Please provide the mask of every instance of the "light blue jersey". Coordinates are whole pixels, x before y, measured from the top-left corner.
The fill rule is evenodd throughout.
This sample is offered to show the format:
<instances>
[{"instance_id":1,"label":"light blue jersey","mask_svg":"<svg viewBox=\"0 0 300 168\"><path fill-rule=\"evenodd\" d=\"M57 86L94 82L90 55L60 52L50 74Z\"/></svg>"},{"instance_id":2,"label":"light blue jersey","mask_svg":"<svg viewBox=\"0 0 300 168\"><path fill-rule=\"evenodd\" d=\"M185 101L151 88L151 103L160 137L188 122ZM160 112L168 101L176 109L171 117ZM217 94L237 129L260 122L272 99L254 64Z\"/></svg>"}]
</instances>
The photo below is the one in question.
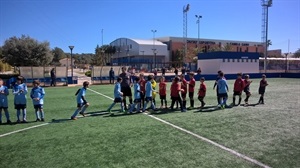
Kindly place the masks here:
<instances>
[{"instance_id":1,"label":"light blue jersey","mask_svg":"<svg viewBox=\"0 0 300 168\"><path fill-rule=\"evenodd\" d=\"M221 94L227 93L228 89L228 87L227 82L225 78L221 78L220 80L219 78L217 85L218 89L218 93Z\"/></svg>"},{"instance_id":2,"label":"light blue jersey","mask_svg":"<svg viewBox=\"0 0 300 168\"><path fill-rule=\"evenodd\" d=\"M146 92L145 96L148 97L152 97L153 88L152 87L151 81L148 81L146 84L145 90L146 88Z\"/></svg>"},{"instance_id":3,"label":"light blue jersey","mask_svg":"<svg viewBox=\"0 0 300 168\"><path fill-rule=\"evenodd\" d=\"M137 83L135 83L134 86L134 98L136 99L140 99L141 98L140 93L140 85Z\"/></svg>"},{"instance_id":4,"label":"light blue jersey","mask_svg":"<svg viewBox=\"0 0 300 168\"><path fill-rule=\"evenodd\" d=\"M21 83L23 84L15 84L12 90L14 97L14 104L17 104L15 105L19 104L26 105L27 101L26 99L26 95L28 92L28 91L27 87L25 83Z\"/></svg>"},{"instance_id":5,"label":"light blue jersey","mask_svg":"<svg viewBox=\"0 0 300 168\"><path fill-rule=\"evenodd\" d=\"M8 106L8 102L7 97L9 94L8 88L7 87L2 85L1 87L0 85L0 107L2 107L7 108Z\"/></svg>"},{"instance_id":6,"label":"light blue jersey","mask_svg":"<svg viewBox=\"0 0 300 168\"><path fill-rule=\"evenodd\" d=\"M45 93L44 88L43 88L39 86L37 87L33 87L31 91L30 96L33 100L35 98L39 98L39 99L38 101L34 100L33 101L33 105L40 105L44 104L44 100L43 100Z\"/></svg>"},{"instance_id":7,"label":"light blue jersey","mask_svg":"<svg viewBox=\"0 0 300 168\"><path fill-rule=\"evenodd\" d=\"M121 84L118 82L116 82L114 89L114 98L122 98L121 93L120 95L121 91Z\"/></svg>"},{"instance_id":8,"label":"light blue jersey","mask_svg":"<svg viewBox=\"0 0 300 168\"><path fill-rule=\"evenodd\" d=\"M86 88L84 87L82 87L77 94L77 95L76 99L78 104L80 104L84 103L84 99L81 98L84 97L85 97L86 93Z\"/></svg>"}]
</instances>

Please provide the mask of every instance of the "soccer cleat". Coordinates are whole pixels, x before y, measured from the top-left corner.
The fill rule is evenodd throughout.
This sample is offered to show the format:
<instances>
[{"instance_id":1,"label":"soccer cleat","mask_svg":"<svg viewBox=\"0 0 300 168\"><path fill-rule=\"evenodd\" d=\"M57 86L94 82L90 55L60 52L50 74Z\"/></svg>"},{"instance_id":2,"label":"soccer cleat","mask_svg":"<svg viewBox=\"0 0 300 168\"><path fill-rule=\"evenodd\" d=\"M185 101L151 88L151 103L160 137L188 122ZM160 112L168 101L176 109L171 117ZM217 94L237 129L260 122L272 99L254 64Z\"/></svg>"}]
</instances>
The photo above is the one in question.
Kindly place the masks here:
<instances>
[{"instance_id":1,"label":"soccer cleat","mask_svg":"<svg viewBox=\"0 0 300 168\"><path fill-rule=\"evenodd\" d=\"M23 120L22 123L27 123L27 121L25 120Z\"/></svg>"},{"instance_id":2,"label":"soccer cleat","mask_svg":"<svg viewBox=\"0 0 300 168\"><path fill-rule=\"evenodd\" d=\"M84 117L85 117L85 113L81 112L79 114L83 116Z\"/></svg>"},{"instance_id":3,"label":"soccer cleat","mask_svg":"<svg viewBox=\"0 0 300 168\"><path fill-rule=\"evenodd\" d=\"M35 120L37 121L35 122L41 121L39 118Z\"/></svg>"},{"instance_id":4,"label":"soccer cleat","mask_svg":"<svg viewBox=\"0 0 300 168\"><path fill-rule=\"evenodd\" d=\"M9 120L7 120L7 124L11 124L12 122Z\"/></svg>"},{"instance_id":5,"label":"soccer cleat","mask_svg":"<svg viewBox=\"0 0 300 168\"><path fill-rule=\"evenodd\" d=\"M40 120L43 122L46 120L43 118Z\"/></svg>"},{"instance_id":6,"label":"soccer cleat","mask_svg":"<svg viewBox=\"0 0 300 168\"><path fill-rule=\"evenodd\" d=\"M21 121L19 120L17 120L16 123L21 123Z\"/></svg>"},{"instance_id":7,"label":"soccer cleat","mask_svg":"<svg viewBox=\"0 0 300 168\"><path fill-rule=\"evenodd\" d=\"M225 105L221 105L221 109L224 110L225 109Z\"/></svg>"},{"instance_id":8,"label":"soccer cleat","mask_svg":"<svg viewBox=\"0 0 300 168\"><path fill-rule=\"evenodd\" d=\"M77 120L77 118L75 117L71 117L71 120Z\"/></svg>"},{"instance_id":9,"label":"soccer cleat","mask_svg":"<svg viewBox=\"0 0 300 168\"><path fill-rule=\"evenodd\" d=\"M182 112L186 112L188 110L184 109L182 110L180 111Z\"/></svg>"},{"instance_id":10,"label":"soccer cleat","mask_svg":"<svg viewBox=\"0 0 300 168\"><path fill-rule=\"evenodd\" d=\"M191 110L193 109L193 107L189 107L186 109Z\"/></svg>"}]
</instances>

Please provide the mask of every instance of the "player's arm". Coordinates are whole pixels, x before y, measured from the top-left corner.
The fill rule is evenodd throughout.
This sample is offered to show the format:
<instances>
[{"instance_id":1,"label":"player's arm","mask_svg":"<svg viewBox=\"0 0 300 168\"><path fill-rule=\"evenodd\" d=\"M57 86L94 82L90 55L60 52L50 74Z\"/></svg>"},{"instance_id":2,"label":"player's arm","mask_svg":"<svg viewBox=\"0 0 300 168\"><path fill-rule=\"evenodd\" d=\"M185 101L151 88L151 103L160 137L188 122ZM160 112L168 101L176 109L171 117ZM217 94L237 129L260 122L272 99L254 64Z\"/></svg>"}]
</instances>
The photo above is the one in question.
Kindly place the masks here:
<instances>
[{"instance_id":1,"label":"player's arm","mask_svg":"<svg viewBox=\"0 0 300 168\"><path fill-rule=\"evenodd\" d=\"M17 87L15 86L13 86L12 91L13 95L15 95L19 93L19 90L15 88Z\"/></svg>"},{"instance_id":2,"label":"player's arm","mask_svg":"<svg viewBox=\"0 0 300 168\"><path fill-rule=\"evenodd\" d=\"M24 88L23 93L26 95L28 93L28 89L26 84L24 84Z\"/></svg>"},{"instance_id":3,"label":"player's arm","mask_svg":"<svg viewBox=\"0 0 300 168\"><path fill-rule=\"evenodd\" d=\"M216 80L214 84L213 88L214 90L217 85L218 81Z\"/></svg>"},{"instance_id":4,"label":"player's arm","mask_svg":"<svg viewBox=\"0 0 300 168\"><path fill-rule=\"evenodd\" d=\"M31 100L32 99L34 99L33 90L35 89L32 89L30 93Z\"/></svg>"},{"instance_id":5,"label":"player's arm","mask_svg":"<svg viewBox=\"0 0 300 168\"><path fill-rule=\"evenodd\" d=\"M75 92L75 96L77 96L81 89L78 89L76 93Z\"/></svg>"},{"instance_id":6,"label":"player's arm","mask_svg":"<svg viewBox=\"0 0 300 168\"><path fill-rule=\"evenodd\" d=\"M86 97L82 95L81 98L83 100L84 104L87 104L88 103L85 98Z\"/></svg>"},{"instance_id":7,"label":"player's arm","mask_svg":"<svg viewBox=\"0 0 300 168\"><path fill-rule=\"evenodd\" d=\"M45 94L44 88L41 88L41 90L40 94L39 99L43 99Z\"/></svg>"},{"instance_id":8,"label":"player's arm","mask_svg":"<svg viewBox=\"0 0 300 168\"><path fill-rule=\"evenodd\" d=\"M4 95L7 95L5 96L9 95L9 92L7 87L5 87L4 91Z\"/></svg>"}]
</instances>

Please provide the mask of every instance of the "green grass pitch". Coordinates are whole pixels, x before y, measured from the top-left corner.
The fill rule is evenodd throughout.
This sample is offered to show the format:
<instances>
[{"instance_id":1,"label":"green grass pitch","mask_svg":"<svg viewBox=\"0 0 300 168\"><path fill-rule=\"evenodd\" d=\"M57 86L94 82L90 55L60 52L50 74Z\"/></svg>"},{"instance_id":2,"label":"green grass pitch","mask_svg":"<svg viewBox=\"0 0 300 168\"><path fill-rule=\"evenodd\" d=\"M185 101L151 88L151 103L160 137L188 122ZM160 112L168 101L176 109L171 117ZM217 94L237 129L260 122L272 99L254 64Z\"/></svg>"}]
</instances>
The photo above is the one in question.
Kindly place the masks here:
<instances>
[{"instance_id":1,"label":"green grass pitch","mask_svg":"<svg viewBox=\"0 0 300 168\"><path fill-rule=\"evenodd\" d=\"M68 120L76 108L75 93L79 87L58 87L56 88L45 88L46 93L44 106L46 119L50 124L5 136L0 138L0 167L22 167L26 168L41 167L128 167L199 167L203 168L222 167L258 167L258 166L198 139L186 133L182 132L143 114L124 115L120 113L111 118L106 114L98 114L106 110L113 101L88 90L86 97L91 106L86 111L91 114L96 113L97 115L81 118L76 121ZM209 139L272 167L283 168L300 167L300 110L300 79L291 79L277 78L268 80L269 85L266 90L265 99L265 105L260 105L245 107L238 107L222 110L208 110L201 112L194 110L183 113L179 111L153 114L157 117ZM31 122L26 124L0 125L0 135L32 126L41 124L41 122ZM208 89L205 101L207 106L216 106L215 92L212 88L214 81L206 81ZM113 98L113 85L96 85L89 88ZM254 79L250 87L252 94L249 100L250 105L258 102L259 96L257 92L259 79ZM27 101L28 121L34 121L35 117L31 100ZM16 121L16 113L13 107L13 96L9 94L9 109L12 121ZM234 80L228 81L230 90L229 95L229 103L232 103L232 90ZM201 106L195 95L195 106ZM159 108L161 102L156 98L157 103ZM116 105L113 109L118 110L120 106ZM168 106L170 102L168 97Z\"/></svg>"}]
</instances>

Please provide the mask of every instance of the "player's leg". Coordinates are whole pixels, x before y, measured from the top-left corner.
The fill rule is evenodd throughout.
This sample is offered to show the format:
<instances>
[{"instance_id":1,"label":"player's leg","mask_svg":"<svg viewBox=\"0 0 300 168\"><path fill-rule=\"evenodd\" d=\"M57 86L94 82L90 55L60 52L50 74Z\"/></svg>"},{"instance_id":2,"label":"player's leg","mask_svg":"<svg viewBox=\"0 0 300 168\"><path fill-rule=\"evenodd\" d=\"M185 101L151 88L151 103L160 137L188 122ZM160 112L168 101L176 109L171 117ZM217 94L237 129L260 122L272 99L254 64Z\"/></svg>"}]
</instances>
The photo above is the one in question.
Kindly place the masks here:
<instances>
[{"instance_id":1,"label":"player's leg","mask_svg":"<svg viewBox=\"0 0 300 168\"><path fill-rule=\"evenodd\" d=\"M239 100L238 104L239 106L242 100L242 92L240 92L239 96Z\"/></svg>"},{"instance_id":2,"label":"player's leg","mask_svg":"<svg viewBox=\"0 0 300 168\"><path fill-rule=\"evenodd\" d=\"M175 102L175 101L174 97L171 97L171 104L170 109L173 110Z\"/></svg>"},{"instance_id":3,"label":"player's leg","mask_svg":"<svg viewBox=\"0 0 300 168\"><path fill-rule=\"evenodd\" d=\"M235 105L236 97L236 93L234 91L233 97L233 101L232 105L235 106L236 104Z\"/></svg>"},{"instance_id":4,"label":"player's leg","mask_svg":"<svg viewBox=\"0 0 300 168\"><path fill-rule=\"evenodd\" d=\"M160 107L162 110L163 106L163 97L164 96L160 95L161 105Z\"/></svg>"},{"instance_id":5,"label":"player's leg","mask_svg":"<svg viewBox=\"0 0 300 168\"><path fill-rule=\"evenodd\" d=\"M142 111L145 112L146 109L149 101L149 98L147 96L145 99L146 103L145 103Z\"/></svg>"},{"instance_id":6,"label":"player's leg","mask_svg":"<svg viewBox=\"0 0 300 168\"><path fill-rule=\"evenodd\" d=\"M184 109L186 109L186 94L184 93L184 94L182 94L182 104ZM178 103L177 103L178 104ZM178 106L178 105L177 105Z\"/></svg>"},{"instance_id":7,"label":"player's leg","mask_svg":"<svg viewBox=\"0 0 300 168\"><path fill-rule=\"evenodd\" d=\"M72 120L76 120L77 118L76 117L81 110L82 108L82 104L80 103L77 104L77 109L76 109L71 117Z\"/></svg>"},{"instance_id":8,"label":"player's leg","mask_svg":"<svg viewBox=\"0 0 300 168\"><path fill-rule=\"evenodd\" d=\"M90 106L88 104L84 104L81 111L80 110L80 114L84 117L85 117L85 110Z\"/></svg>"},{"instance_id":9,"label":"player's leg","mask_svg":"<svg viewBox=\"0 0 300 168\"><path fill-rule=\"evenodd\" d=\"M21 112L20 109L19 104L15 104L15 107L17 115L17 121L15 122L20 123L21 121L20 120L20 116Z\"/></svg>"},{"instance_id":10,"label":"player's leg","mask_svg":"<svg viewBox=\"0 0 300 168\"><path fill-rule=\"evenodd\" d=\"M164 96L165 108L169 107L167 105L167 101L166 96Z\"/></svg>"},{"instance_id":11,"label":"player's leg","mask_svg":"<svg viewBox=\"0 0 300 168\"><path fill-rule=\"evenodd\" d=\"M22 114L23 118L22 122L26 123L27 121L27 115L26 104L25 104L23 105L22 106Z\"/></svg>"},{"instance_id":12,"label":"player's leg","mask_svg":"<svg viewBox=\"0 0 300 168\"><path fill-rule=\"evenodd\" d=\"M189 108L190 110L194 108L194 97L193 99L194 95L194 92L189 92L190 106Z\"/></svg>"},{"instance_id":13,"label":"player's leg","mask_svg":"<svg viewBox=\"0 0 300 168\"><path fill-rule=\"evenodd\" d=\"M41 104L39 108L40 113L41 117L41 121L43 121L44 123L45 119L45 114L43 109L43 105Z\"/></svg>"},{"instance_id":14,"label":"player's leg","mask_svg":"<svg viewBox=\"0 0 300 168\"><path fill-rule=\"evenodd\" d=\"M177 100L179 102L181 110L181 112L186 112L186 110L183 105L181 98L182 97L178 97Z\"/></svg>"},{"instance_id":15,"label":"player's leg","mask_svg":"<svg viewBox=\"0 0 300 168\"><path fill-rule=\"evenodd\" d=\"M8 111L8 107L5 107L3 108L4 110L7 121L7 124L10 124L11 123L10 116Z\"/></svg>"},{"instance_id":16,"label":"player's leg","mask_svg":"<svg viewBox=\"0 0 300 168\"><path fill-rule=\"evenodd\" d=\"M0 108L0 124L2 124L2 108Z\"/></svg>"}]
</instances>

